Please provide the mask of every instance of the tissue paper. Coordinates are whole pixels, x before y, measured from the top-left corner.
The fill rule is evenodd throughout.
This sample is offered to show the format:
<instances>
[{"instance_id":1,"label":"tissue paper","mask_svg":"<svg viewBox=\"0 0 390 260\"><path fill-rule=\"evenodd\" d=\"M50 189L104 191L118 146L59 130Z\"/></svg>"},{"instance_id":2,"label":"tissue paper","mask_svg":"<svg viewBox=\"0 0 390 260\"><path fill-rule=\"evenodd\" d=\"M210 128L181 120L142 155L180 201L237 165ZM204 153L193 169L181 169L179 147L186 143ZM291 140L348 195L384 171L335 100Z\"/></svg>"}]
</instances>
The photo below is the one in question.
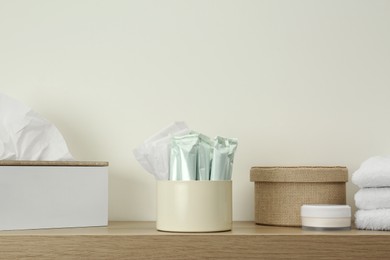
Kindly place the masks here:
<instances>
[{"instance_id":1,"label":"tissue paper","mask_svg":"<svg viewBox=\"0 0 390 260\"><path fill-rule=\"evenodd\" d=\"M58 129L51 123L40 115L24 104L4 94L0 93L0 160L33 160L52 161L56 160L65 161L70 161L74 160L68 149L65 141Z\"/></svg>"}]
</instances>

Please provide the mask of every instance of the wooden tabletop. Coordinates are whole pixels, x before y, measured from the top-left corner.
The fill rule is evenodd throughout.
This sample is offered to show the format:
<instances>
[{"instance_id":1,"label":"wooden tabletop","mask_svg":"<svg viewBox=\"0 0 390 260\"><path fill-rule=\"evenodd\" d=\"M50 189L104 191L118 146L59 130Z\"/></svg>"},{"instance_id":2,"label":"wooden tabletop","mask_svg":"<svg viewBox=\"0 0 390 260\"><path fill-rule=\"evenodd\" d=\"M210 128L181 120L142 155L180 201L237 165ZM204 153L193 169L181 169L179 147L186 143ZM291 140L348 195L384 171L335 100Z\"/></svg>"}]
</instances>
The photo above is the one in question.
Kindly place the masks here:
<instances>
[{"instance_id":1,"label":"wooden tabletop","mask_svg":"<svg viewBox=\"0 0 390 260\"><path fill-rule=\"evenodd\" d=\"M118 222L110 222L108 226L100 227L65 228L28 230L0 231L0 236L82 236L102 236L106 235L115 236L142 236L146 235L161 236L179 236L233 236L237 235L250 236L256 235L265 236L314 236L318 235L331 236L390 236L390 232L382 231L371 231L352 229L353 230L331 231L311 231L303 230L299 227L284 227L257 225L252 222L234 222L232 231L220 232L194 233L168 232L157 231L156 228L155 222L142 222L120 221Z\"/></svg>"},{"instance_id":2,"label":"wooden tabletop","mask_svg":"<svg viewBox=\"0 0 390 260\"><path fill-rule=\"evenodd\" d=\"M57 166L78 167L105 167L109 165L109 163L107 162L95 161L37 161L17 160L0 160L0 166Z\"/></svg>"},{"instance_id":3,"label":"wooden tabletop","mask_svg":"<svg viewBox=\"0 0 390 260\"><path fill-rule=\"evenodd\" d=\"M378 259L384 259L389 257L390 245L390 232L357 230L320 232L314 231L304 231L300 228L278 227L256 225L252 222L234 222L232 231L212 233L176 233L155 231L155 222L111 222L108 227L69 228L59 229L12 231L0 231L0 252L5 259L29 257L40 259L169 259L260 259L357 259L367 258Z\"/></svg>"}]
</instances>

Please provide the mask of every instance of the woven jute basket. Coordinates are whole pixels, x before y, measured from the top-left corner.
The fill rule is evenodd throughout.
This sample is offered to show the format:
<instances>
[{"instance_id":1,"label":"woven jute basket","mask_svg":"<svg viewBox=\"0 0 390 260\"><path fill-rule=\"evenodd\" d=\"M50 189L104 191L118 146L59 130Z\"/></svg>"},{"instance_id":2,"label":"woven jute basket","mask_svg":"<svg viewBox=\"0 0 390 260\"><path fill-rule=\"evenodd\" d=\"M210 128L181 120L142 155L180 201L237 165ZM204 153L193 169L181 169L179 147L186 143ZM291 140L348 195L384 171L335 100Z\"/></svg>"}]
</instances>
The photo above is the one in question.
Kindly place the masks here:
<instances>
[{"instance_id":1,"label":"woven jute basket","mask_svg":"<svg viewBox=\"0 0 390 260\"><path fill-rule=\"evenodd\" d=\"M348 171L346 167L335 166L333 167L252 167L250 173L250 180L255 183L255 222L258 224L284 226L301 226L300 208L304 204L346 204L346 183L348 180Z\"/></svg>"}]
</instances>

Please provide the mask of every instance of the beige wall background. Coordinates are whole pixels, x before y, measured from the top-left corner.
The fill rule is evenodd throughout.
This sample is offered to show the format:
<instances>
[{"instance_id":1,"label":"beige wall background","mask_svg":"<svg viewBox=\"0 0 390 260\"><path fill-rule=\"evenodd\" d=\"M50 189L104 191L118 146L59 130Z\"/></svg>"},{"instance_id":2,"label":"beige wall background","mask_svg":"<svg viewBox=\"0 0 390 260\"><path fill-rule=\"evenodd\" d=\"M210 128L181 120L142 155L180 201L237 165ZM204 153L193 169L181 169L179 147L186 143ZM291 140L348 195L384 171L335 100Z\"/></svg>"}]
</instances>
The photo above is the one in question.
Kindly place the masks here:
<instances>
[{"instance_id":1,"label":"beige wall background","mask_svg":"<svg viewBox=\"0 0 390 260\"><path fill-rule=\"evenodd\" d=\"M2 0L0 4L0 85L1 91L24 102L56 124L63 134L74 156L80 160L106 160L110 162L109 192L109 216L111 220L155 220L155 179L141 168L132 155L132 149L152 134L174 121L183 120L193 129L211 136L220 135L240 138L234 168L234 220L252 220L254 216L253 184L249 182L249 170L251 166L268 165L343 165L349 168L350 174L358 168L361 162L371 156L390 153L390 1L318 1L314 0L278 1L91 1L26 1ZM348 204L353 205L353 195L358 188L348 183Z\"/></svg>"}]
</instances>

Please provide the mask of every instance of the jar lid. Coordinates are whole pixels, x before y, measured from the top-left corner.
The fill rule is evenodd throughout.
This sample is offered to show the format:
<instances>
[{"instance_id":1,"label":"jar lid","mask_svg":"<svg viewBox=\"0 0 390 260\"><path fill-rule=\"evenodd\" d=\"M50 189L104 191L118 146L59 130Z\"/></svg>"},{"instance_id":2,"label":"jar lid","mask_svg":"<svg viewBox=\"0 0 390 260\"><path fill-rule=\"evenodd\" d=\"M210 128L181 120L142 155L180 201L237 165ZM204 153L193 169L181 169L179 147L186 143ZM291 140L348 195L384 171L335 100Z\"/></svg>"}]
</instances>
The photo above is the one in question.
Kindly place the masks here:
<instances>
[{"instance_id":1,"label":"jar lid","mask_svg":"<svg viewBox=\"0 0 390 260\"><path fill-rule=\"evenodd\" d=\"M341 205L321 204L306 204L301 206L301 216L304 217L330 218L342 218L351 217L351 207L347 205Z\"/></svg>"}]
</instances>

